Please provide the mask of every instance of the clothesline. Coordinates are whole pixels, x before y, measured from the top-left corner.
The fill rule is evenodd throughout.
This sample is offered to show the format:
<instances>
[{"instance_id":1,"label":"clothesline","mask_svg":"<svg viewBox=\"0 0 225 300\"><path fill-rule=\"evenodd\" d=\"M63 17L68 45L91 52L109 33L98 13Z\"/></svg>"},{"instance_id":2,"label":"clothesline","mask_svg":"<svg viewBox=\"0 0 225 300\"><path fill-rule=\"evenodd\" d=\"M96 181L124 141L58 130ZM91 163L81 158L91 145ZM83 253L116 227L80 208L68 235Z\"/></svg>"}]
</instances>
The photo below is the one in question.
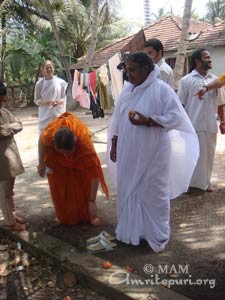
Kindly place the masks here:
<instances>
[{"instance_id":1,"label":"clothesline","mask_svg":"<svg viewBox=\"0 0 225 300\"><path fill-rule=\"evenodd\" d=\"M113 57L109 59L108 64L104 64L97 69L88 73L79 72L78 70L74 70L74 77L72 91L72 95L75 101L79 102L80 106L84 108L90 109L94 118L104 117L104 110L109 109L114 106L121 91L123 87L123 73L117 69L117 66L121 61L119 53L116 53Z\"/></svg>"}]
</instances>

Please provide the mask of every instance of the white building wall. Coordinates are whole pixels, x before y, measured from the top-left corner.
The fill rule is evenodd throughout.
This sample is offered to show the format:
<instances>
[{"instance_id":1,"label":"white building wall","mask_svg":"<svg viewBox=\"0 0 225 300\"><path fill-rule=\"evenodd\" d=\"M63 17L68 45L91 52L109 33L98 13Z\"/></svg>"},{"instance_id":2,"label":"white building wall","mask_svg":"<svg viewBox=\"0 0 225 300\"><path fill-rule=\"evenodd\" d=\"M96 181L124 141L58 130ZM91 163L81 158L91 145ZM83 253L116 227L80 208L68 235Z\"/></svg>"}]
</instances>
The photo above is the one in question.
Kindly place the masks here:
<instances>
[{"instance_id":1,"label":"white building wall","mask_svg":"<svg viewBox=\"0 0 225 300\"><path fill-rule=\"evenodd\" d=\"M216 75L220 75L224 73L225 73L225 46L223 47L217 47L209 48L209 51L211 55L212 59L212 64L213 68L211 70L212 73Z\"/></svg>"},{"instance_id":2,"label":"white building wall","mask_svg":"<svg viewBox=\"0 0 225 300\"><path fill-rule=\"evenodd\" d=\"M205 48L210 52L212 59L212 65L213 67L210 72L211 72L216 75L220 75L224 73L225 71L225 44L224 47L211 47L206 45ZM175 57L176 53L174 52L165 52L164 55L165 58ZM191 52L190 54L189 52L189 56L191 56ZM188 51L190 52L190 50Z\"/></svg>"}]
</instances>

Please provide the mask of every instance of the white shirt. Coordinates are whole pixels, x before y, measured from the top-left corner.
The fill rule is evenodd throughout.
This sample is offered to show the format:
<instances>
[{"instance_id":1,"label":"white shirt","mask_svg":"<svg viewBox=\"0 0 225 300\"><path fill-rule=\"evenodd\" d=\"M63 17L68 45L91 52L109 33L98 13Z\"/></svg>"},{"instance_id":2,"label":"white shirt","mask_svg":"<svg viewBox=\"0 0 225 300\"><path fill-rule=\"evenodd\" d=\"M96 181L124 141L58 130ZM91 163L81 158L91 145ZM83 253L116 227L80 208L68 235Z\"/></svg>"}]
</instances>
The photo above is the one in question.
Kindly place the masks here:
<instances>
[{"instance_id":1,"label":"white shirt","mask_svg":"<svg viewBox=\"0 0 225 300\"><path fill-rule=\"evenodd\" d=\"M39 107L39 130L42 131L44 130L50 121L51 121L66 111L66 94L67 82L66 82L62 79L55 76L54 75L53 79L47 80L43 78L42 78L36 83L35 90L35 94L34 101ZM40 104L41 102L50 101L52 100L62 100L64 101L62 105L52 106L53 105L41 106Z\"/></svg>"},{"instance_id":2,"label":"white shirt","mask_svg":"<svg viewBox=\"0 0 225 300\"><path fill-rule=\"evenodd\" d=\"M206 85L214 79L218 77L210 73L205 76L205 77L198 73L197 70L193 70L193 71L182 78L179 83L178 94L179 99L180 98L181 102L185 107L185 109L196 131L205 131L209 132L214 133L218 132L217 119L217 110L219 106L225 103L225 94L223 89L212 90L208 92L204 95L204 99L200 100L199 99L198 95L195 96L199 90L203 85Z\"/></svg>"},{"instance_id":3,"label":"white shirt","mask_svg":"<svg viewBox=\"0 0 225 300\"><path fill-rule=\"evenodd\" d=\"M160 70L160 78L169 85L173 88L174 86L174 77L172 68L167 64L164 58L163 58L159 61L158 61L157 65L159 66Z\"/></svg>"}]
</instances>

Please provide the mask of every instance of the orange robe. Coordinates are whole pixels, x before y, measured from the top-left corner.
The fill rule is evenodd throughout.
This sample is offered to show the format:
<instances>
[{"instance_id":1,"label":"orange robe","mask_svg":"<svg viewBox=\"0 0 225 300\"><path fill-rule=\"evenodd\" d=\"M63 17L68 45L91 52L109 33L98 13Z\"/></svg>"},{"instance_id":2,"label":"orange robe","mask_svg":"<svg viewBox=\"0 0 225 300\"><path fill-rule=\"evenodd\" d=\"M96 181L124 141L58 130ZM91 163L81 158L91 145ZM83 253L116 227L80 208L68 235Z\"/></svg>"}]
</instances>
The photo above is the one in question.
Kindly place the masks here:
<instances>
[{"instance_id":1,"label":"orange robe","mask_svg":"<svg viewBox=\"0 0 225 300\"><path fill-rule=\"evenodd\" d=\"M92 179L99 178L103 191L108 198L108 189L105 182L100 162L95 150L88 127L80 120L71 114L66 112L51 122L43 132L41 136L42 143L47 146L47 150L44 159L46 165L52 170L52 174L48 174L48 179L50 190L56 213L56 216L62 224L80 224L78 223L89 221L88 204L90 193ZM54 145L54 136L56 132L60 127L67 127L77 136L77 141L75 150L69 158L56 151Z\"/></svg>"}]
</instances>

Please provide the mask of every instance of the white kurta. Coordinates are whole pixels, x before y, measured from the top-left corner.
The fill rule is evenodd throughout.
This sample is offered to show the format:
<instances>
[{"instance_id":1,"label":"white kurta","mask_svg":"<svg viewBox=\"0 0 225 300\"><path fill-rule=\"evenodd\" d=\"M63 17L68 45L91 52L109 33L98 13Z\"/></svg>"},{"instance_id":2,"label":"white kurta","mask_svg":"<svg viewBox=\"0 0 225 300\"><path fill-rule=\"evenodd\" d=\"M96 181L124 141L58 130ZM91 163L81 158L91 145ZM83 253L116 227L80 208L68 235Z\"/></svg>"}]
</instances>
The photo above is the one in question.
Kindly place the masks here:
<instances>
[{"instance_id":1,"label":"white kurta","mask_svg":"<svg viewBox=\"0 0 225 300\"><path fill-rule=\"evenodd\" d=\"M174 85L174 76L172 68L167 64L164 58L163 58L156 64L159 66L160 70L160 78L165 82L171 86L173 89Z\"/></svg>"},{"instance_id":2,"label":"white kurta","mask_svg":"<svg viewBox=\"0 0 225 300\"><path fill-rule=\"evenodd\" d=\"M68 84L62 79L55 76L52 78L54 79L46 80L43 78L39 80L36 84L35 89L35 94L34 101L39 107L39 129L41 133L51 121L66 111L66 89ZM40 103L43 102L48 101L52 101L53 100L62 100L64 101L62 105L52 106L53 105L41 106Z\"/></svg>"},{"instance_id":3,"label":"white kurta","mask_svg":"<svg viewBox=\"0 0 225 300\"><path fill-rule=\"evenodd\" d=\"M216 76L210 73L203 77L195 69L180 80L178 92L178 96L185 107L185 109L198 135L200 147L200 156L191 181L190 186L205 190L211 186L211 178L216 146L216 139L218 130L217 119L217 114L218 106L225 103L225 94L223 89L213 90L206 93L203 100L199 100L197 93L202 86L207 84L216 78Z\"/></svg>"},{"instance_id":4,"label":"white kurta","mask_svg":"<svg viewBox=\"0 0 225 300\"><path fill-rule=\"evenodd\" d=\"M155 65L155 69L142 84L136 87L129 83L124 88L120 96L111 120L108 137L110 145L112 135L118 135L117 150L117 163L115 164L108 158L109 172L113 178L117 177L117 202L118 224L116 230L117 239L129 244L138 245L142 238L147 240L152 249L156 252L162 251L168 242L170 233L169 217L170 213L170 200L187 190L198 156L198 140L193 128L179 100L174 92L169 86L159 79L159 68ZM128 118L129 111L138 111L144 115L152 118L165 128L132 125Z\"/></svg>"}]
</instances>

